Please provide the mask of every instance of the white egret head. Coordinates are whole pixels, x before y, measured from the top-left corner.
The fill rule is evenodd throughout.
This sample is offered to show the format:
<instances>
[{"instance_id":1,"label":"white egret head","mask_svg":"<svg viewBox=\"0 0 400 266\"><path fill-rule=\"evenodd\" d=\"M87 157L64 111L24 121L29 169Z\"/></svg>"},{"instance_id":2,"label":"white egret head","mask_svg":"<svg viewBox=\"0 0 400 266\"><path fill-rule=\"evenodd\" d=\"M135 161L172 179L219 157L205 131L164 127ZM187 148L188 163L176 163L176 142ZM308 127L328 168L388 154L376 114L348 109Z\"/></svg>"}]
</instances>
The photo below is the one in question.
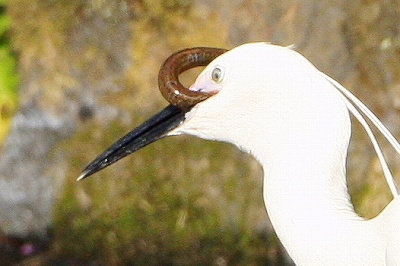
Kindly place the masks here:
<instances>
[{"instance_id":1,"label":"white egret head","mask_svg":"<svg viewBox=\"0 0 400 266\"><path fill-rule=\"evenodd\" d=\"M277 149L284 151L285 146L291 149L307 145L313 147L320 145L319 150L324 150L326 145L333 141L342 147L348 144L348 139L350 135L350 124L345 103L339 94L309 61L299 54L291 49L266 43L250 43L238 47L221 55L210 63L197 78L189 90L213 93L212 97L195 105L185 116L185 121L178 127L168 134L189 134L203 138L230 142L253 154L260 159L269 153L277 155ZM323 154L329 153L326 149Z\"/></svg>"}]
</instances>

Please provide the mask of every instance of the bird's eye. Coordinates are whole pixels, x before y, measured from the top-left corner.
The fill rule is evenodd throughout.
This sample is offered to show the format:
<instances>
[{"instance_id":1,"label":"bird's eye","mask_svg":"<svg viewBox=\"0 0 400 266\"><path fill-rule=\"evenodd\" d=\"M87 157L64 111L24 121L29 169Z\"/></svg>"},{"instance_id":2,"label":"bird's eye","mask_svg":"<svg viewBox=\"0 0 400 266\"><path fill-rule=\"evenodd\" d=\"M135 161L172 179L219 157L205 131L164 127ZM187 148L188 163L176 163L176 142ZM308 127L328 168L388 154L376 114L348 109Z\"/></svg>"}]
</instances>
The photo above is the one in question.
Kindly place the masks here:
<instances>
[{"instance_id":1,"label":"bird's eye","mask_svg":"<svg viewBox=\"0 0 400 266\"><path fill-rule=\"evenodd\" d=\"M219 67L215 67L212 72L211 75L211 77L213 81L218 83L222 81L223 76L223 72L221 68Z\"/></svg>"}]
</instances>

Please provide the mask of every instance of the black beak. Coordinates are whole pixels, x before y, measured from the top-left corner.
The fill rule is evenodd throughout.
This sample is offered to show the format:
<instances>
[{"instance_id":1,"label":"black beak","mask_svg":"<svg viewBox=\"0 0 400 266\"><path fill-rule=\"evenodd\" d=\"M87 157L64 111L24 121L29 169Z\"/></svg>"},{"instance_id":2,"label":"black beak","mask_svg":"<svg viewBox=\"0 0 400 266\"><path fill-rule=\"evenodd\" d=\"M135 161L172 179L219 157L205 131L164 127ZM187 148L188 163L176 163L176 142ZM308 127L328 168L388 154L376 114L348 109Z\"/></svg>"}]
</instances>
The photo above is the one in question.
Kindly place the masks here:
<instances>
[{"instance_id":1,"label":"black beak","mask_svg":"<svg viewBox=\"0 0 400 266\"><path fill-rule=\"evenodd\" d=\"M180 125L184 121L186 112L175 106L169 104L169 106L130 132L115 143L99 156L85 168L81 175L77 180L83 179L95 173L112 164L122 158L148 145L149 144L166 136L168 132Z\"/></svg>"}]
</instances>

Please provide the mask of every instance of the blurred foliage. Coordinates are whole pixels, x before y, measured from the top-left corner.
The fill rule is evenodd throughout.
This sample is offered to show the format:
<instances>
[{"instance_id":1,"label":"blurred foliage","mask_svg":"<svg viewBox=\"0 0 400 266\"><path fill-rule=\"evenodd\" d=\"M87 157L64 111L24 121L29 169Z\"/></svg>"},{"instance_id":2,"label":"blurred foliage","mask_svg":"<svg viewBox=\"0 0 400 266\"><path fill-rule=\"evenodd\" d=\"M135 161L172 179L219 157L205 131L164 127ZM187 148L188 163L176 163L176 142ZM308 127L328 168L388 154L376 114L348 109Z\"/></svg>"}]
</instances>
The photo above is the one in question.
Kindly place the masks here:
<instances>
[{"instance_id":1,"label":"blurred foliage","mask_svg":"<svg viewBox=\"0 0 400 266\"><path fill-rule=\"evenodd\" d=\"M9 36L11 25L10 17L6 14L6 1L1 1L0 4L0 144L3 142L11 127L12 116L16 113L18 106L18 90L19 78L16 65L16 56L12 49L12 47Z\"/></svg>"},{"instance_id":2,"label":"blurred foliage","mask_svg":"<svg viewBox=\"0 0 400 266\"><path fill-rule=\"evenodd\" d=\"M49 47L47 46L62 47L66 45L69 34L79 21L77 15L83 6L85 2L81 0L61 1L37 1L13 0L10 4L10 13L18 22L17 26L18 30L14 36L14 44L16 49L32 56L43 54ZM28 13L30 18L23 19Z\"/></svg>"},{"instance_id":3,"label":"blurred foliage","mask_svg":"<svg viewBox=\"0 0 400 266\"><path fill-rule=\"evenodd\" d=\"M400 84L400 40L398 24L400 23L400 3L396 0L391 0L383 2L378 0L369 0L367 1L353 1L348 3L347 17L343 24L343 34L358 76L352 87L352 91L387 125L395 136L400 134L399 128L393 125L393 121L384 121L389 117L398 117L398 113L394 107L399 111L398 105L400 94L399 88ZM350 178L349 187L357 212L364 217L374 217L390 202L392 196L387 186L386 182L382 182L383 178L382 171L378 159L373 151L370 140L366 136L365 131L357 121L353 125L353 135L352 142L358 144L351 149L355 155L349 160ZM386 152L386 157L392 167L395 177L399 175L398 158L395 152L385 141L380 141Z\"/></svg>"},{"instance_id":4,"label":"blurred foliage","mask_svg":"<svg viewBox=\"0 0 400 266\"><path fill-rule=\"evenodd\" d=\"M77 85L78 81L72 77L69 68L74 66L85 58L84 56L79 57L71 55L71 34L80 21L81 13L85 5L85 1L80 0L62 1L40 1L14 0L9 2L9 13L14 22L13 24L14 30L12 36L13 46L19 55L20 67L20 72L23 77L23 85L29 84L28 89L23 86L23 94L20 98L28 99L38 98L37 104L46 110L51 110L54 114L61 113L65 113L65 95L66 91L71 90Z\"/></svg>"}]
</instances>

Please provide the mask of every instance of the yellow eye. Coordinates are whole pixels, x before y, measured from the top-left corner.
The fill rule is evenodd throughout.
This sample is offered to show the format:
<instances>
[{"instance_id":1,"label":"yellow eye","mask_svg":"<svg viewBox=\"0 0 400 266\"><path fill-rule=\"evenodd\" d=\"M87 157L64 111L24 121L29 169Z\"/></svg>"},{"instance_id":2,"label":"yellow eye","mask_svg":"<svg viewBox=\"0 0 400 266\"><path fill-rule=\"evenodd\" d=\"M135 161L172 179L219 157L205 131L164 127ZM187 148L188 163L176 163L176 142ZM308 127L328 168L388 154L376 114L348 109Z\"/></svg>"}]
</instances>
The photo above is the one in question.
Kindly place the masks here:
<instances>
[{"instance_id":1,"label":"yellow eye","mask_svg":"<svg viewBox=\"0 0 400 266\"><path fill-rule=\"evenodd\" d=\"M218 83L222 81L223 76L223 72L221 68L219 67L215 67L212 72L211 75L211 77L213 81Z\"/></svg>"}]
</instances>

